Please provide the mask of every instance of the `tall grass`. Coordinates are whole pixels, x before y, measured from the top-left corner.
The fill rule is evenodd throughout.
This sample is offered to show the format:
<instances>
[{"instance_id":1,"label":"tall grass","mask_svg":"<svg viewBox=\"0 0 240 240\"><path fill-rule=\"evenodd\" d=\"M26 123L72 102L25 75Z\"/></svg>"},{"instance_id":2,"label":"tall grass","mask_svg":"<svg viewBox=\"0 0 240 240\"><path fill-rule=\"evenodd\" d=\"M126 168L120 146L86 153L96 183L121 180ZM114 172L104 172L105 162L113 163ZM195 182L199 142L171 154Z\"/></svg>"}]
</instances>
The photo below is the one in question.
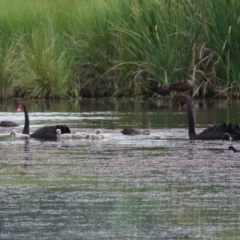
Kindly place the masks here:
<instances>
[{"instance_id":1,"label":"tall grass","mask_svg":"<svg viewBox=\"0 0 240 240\"><path fill-rule=\"evenodd\" d=\"M71 60L69 60L67 51L63 47L61 40L58 35L53 33L52 25L43 27L47 32L37 30L35 31L33 30L29 37L27 34L21 42L22 53L21 55L22 67L22 73L18 75L21 77L20 83L26 91L26 95L33 98L39 97L42 98L56 98L67 95L69 89L68 85L71 81L71 72L68 65L71 65ZM41 41L37 40L41 38Z\"/></svg>"},{"instance_id":2,"label":"tall grass","mask_svg":"<svg viewBox=\"0 0 240 240\"><path fill-rule=\"evenodd\" d=\"M206 47L211 55L211 62L207 65L211 68L205 69L204 74L206 79L211 81L215 88L220 87L221 92L228 92L227 90L231 88L235 89L235 94L239 95L240 87L240 67L238 62L240 57L240 42L238 41L240 34L240 20L239 11L240 3L237 1L223 1L223 0L219 2L209 1L208 7L206 11L207 18L203 19L202 23L204 24L205 32L204 38L206 43ZM209 75L214 79L208 79ZM222 9L221 11L218 9Z\"/></svg>"},{"instance_id":3,"label":"tall grass","mask_svg":"<svg viewBox=\"0 0 240 240\"><path fill-rule=\"evenodd\" d=\"M1 58L0 65L0 95L2 99L6 99L14 94L12 85L13 86L15 78L17 68L17 64L16 51L14 42L12 42L6 43L3 38L3 36L0 36L0 60Z\"/></svg>"},{"instance_id":4,"label":"tall grass","mask_svg":"<svg viewBox=\"0 0 240 240\"><path fill-rule=\"evenodd\" d=\"M210 93L228 96L230 93L237 96L240 89L238 60L239 56L239 36L240 36L238 11L240 3L236 0L200 1L188 0L184 1L180 0L165 1L159 0L80 0L50 0L2 0L0 11L0 56L2 60L0 64L0 98L18 97L39 98L59 98L89 96L128 96L151 95L159 83L170 83L191 77L194 68L196 71L196 95L206 96Z\"/></svg>"}]
</instances>

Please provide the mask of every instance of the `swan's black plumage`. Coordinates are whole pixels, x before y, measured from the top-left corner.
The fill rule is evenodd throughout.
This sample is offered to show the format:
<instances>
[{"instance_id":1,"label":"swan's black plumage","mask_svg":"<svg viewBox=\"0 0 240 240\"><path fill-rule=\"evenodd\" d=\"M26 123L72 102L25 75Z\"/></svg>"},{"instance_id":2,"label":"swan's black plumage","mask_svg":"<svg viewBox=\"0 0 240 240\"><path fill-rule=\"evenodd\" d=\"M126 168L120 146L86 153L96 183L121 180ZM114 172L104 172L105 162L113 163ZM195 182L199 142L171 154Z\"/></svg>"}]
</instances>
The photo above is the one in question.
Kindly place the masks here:
<instances>
[{"instance_id":1,"label":"swan's black plumage","mask_svg":"<svg viewBox=\"0 0 240 240\"><path fill-rule=\"evenodd\" d=\"M240 152L240 150L238 150L232 146L231 147L230 145L228 150L233 150L234 153L239 152Z\"/></svg>"},{"instance_id":2,"label":"swan's black plumage","mask_svg":"<svg viewBox=\"0 0 240 240\"><path fill-rule=\"evenodd\" d=\"M63 134L66 133L70 133L70 130L68 126L64 125L54 125L50 126L46 126L39 128L31 134L30 133L30 138L47 139L57 139L56 130L57 129L61 129L61 133ZM25 102L20 102L18 106L18 111L24 111L25 121L24 127L22 133L25 134L29 134L29 119L28 112L26 107Z\"/></svg>"},{"instance_id":3,"label":"swan's black plumage","mask_svg":"<svg viewBox=\"0 0 240 240\"><path fill-rule=\"evenodd\" d=\"M230 123L227 125L227 131L230 135L233 141L234 140L240 140L240 128L238 124L234 124Z\"/></svg>"},{"instance_id":4,"label":"swan's black plumage","mask_svg":"<svg viewBox=\"0 0 240 240\"><path fill-rule=\"evenodd\" d=\"M232 133L236 133L236 125L223 123L223 124L211 126L204 130L200 133L196 135L195 128L195 123L192 110L192 99L188 96L180 96L176 98L180 108L186 104L187 107L188 123L189 139L192 140L230 140L231 138L231 133L230 133L232 130Z\"/></svg>"}]
</instances>

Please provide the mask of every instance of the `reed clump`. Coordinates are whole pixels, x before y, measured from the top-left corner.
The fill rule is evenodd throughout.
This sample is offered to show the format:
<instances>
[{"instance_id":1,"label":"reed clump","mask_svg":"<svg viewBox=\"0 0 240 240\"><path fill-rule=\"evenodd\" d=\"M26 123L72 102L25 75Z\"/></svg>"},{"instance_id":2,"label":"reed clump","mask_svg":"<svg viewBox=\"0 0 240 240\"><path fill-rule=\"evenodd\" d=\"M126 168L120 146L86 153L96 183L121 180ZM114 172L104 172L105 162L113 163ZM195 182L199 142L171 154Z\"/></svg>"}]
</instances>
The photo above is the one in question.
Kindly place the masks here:
<instances>
[{"instance_id":1,"label":"reed clump","mask_svg":"<svg viewBox=\"0 0 240 240\"><path fill-rule=\"evenodd\" d=\"M170 84L183 79L193 79L195 83L194 96L202 96L239 97L240 83L240 69L238 65L240 42L238 41L240 34L238 10L240 3L236 0L229 1L225 0L214 1L210 0L200 1L189 0L185 1L179 0L157 0L153 1L145 0L95 0L82 1L54 0L9 0L1 2L0 15L0 83L1 89L0 98L4 99L12 97L41 98L53 98L105 96L129 96L152 95L159 84Z\"/></svg>"}]
</instances>

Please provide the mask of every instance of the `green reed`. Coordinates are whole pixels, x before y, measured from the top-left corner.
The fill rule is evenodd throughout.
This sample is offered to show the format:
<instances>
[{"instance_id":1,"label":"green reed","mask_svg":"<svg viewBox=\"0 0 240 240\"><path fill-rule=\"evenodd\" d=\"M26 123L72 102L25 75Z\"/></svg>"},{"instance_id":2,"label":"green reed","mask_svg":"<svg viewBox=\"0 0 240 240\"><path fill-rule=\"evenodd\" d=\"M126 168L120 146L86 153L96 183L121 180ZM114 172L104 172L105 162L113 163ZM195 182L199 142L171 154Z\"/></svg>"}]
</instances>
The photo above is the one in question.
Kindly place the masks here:
<instances>
[{"instance_id":1,"label":"green reed","mask_svg":"<svg viewBox=\"0 0 240 240\"><path fill-rule=\"evenodd\" d=\"M234 0L230 1L224 0L217 2L211 1L209 0L208 3L207 8L205 8L207 18L203 19L202 17L202 24L204 24L205 32L204 30L205 36L206 45L205 49L207 49L208 55L211 55L211 60L205 68L204 75L213 83L216 88L220 86L220 90L228 94L232 91L233 94L239 96L240 84L240 70L238 60L240 57L240 51L239 53L240 45L238 39L240 35L240 30L239 28L240 24L239 11L240 3ZM209 79L209 75L215 77ZM208 73L212 73L212 75Z\"/></svg>"},{"instance_id":2,"label":"green reed","mask_svg":"<svg viewBox=\"0 0 240 240\"><path fill-rule=\"evenodd\" d=\"M55 0L49 1L41 0L2 0L0 11L0 53L1 57L0 72L1 98L17 97L40 98L58 98L88 96L128 96L151 95L159 84L176 82L182 79L192 78L194 68L196 71L196 89L195 95L204 96L213 90L216 94L228 96L231 92L236 95L240 89L238 60L239 50L238 38L240 34L238 28L239 22L237 9L239 4L237 0L202 1L162 0L96 0L80 1Z\"/></svg>"},{"instance_id":3,"label":"green reed","mask_svg":"<svg viewBox=\"0 0 240 240\"><path fill-rule=\"evenodd\" d=\"M12 86L13 86L15 79L18 66L16 54L16 47L15 49L16 44L13 42L6 42L3 38L3 36L0 36L0 60L1 58L0 65L0 95L1 99L6 99L10 96L14 96L14 90Z\"/></svg>"}]
</instances>

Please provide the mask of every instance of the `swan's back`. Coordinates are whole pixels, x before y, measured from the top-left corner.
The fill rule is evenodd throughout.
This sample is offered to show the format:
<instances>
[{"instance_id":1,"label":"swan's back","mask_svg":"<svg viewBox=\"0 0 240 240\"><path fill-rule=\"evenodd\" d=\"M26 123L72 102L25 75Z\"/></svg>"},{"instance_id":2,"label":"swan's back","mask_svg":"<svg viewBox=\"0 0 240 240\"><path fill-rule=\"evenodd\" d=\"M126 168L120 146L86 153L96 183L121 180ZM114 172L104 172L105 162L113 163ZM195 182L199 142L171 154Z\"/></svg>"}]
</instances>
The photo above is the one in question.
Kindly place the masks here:
<instances>
[{"instance_id":1,"label":"swan's back","mask_svg":"<svg viewBox=\"0 0 240 240\"><path fill-rule=\"evenodd\" d=\"M88 139L91 137L88 135L79 133L75 133L73 134L72 135L72 139Z\"/></svg>"},{"instance_id":2,"label":"swan's back","mask_svg":"<svg viewBox=\"0 0 240 240\"><path fill-rule=\"evenodd\" d=\"M230 135L233 141L234 140L240 140L240 128L238 124L233 124L231 123L227 125L227 130Z\"/></svg>"},{"instance_id":3,"label":"swan's back","mask_svg":"<svg viewBox=\"0 0 240 240\"><path fill-rule=\"evenodd\" d=\"M90 135L90 139L93 140L98 140L103 139L103 136L100 134L92 134L94 135Z\"/></svg>"},{"instance_id":4,"label":"swan's back","mask_svg":"<svg viewBox=\"0 0 240 240\"><path fill-rule=\"evenodd\" d=\"M204 136L209 138L209 140L219 137L219 139L228 140L240 140L240 134L239 125L230 123L228 124L224 123L222 124L211 126L206 129L199 134L197 135L200 137Z\"/></svg>"},{"instance_id":5,"label":"swan's back","mask_svg":"<svg viewBox=\"0 0 240 240\"><path fill-rule=\"evenodd\" d=\"M46 126L39 128L29 136L32 138L47 139L55 139L57 138L56 131L57 129L61 129L60 130L62 134L69 133L70 133L70 128L65 125L55 125L51 126Z\"/></svg>"}]
</instances>

